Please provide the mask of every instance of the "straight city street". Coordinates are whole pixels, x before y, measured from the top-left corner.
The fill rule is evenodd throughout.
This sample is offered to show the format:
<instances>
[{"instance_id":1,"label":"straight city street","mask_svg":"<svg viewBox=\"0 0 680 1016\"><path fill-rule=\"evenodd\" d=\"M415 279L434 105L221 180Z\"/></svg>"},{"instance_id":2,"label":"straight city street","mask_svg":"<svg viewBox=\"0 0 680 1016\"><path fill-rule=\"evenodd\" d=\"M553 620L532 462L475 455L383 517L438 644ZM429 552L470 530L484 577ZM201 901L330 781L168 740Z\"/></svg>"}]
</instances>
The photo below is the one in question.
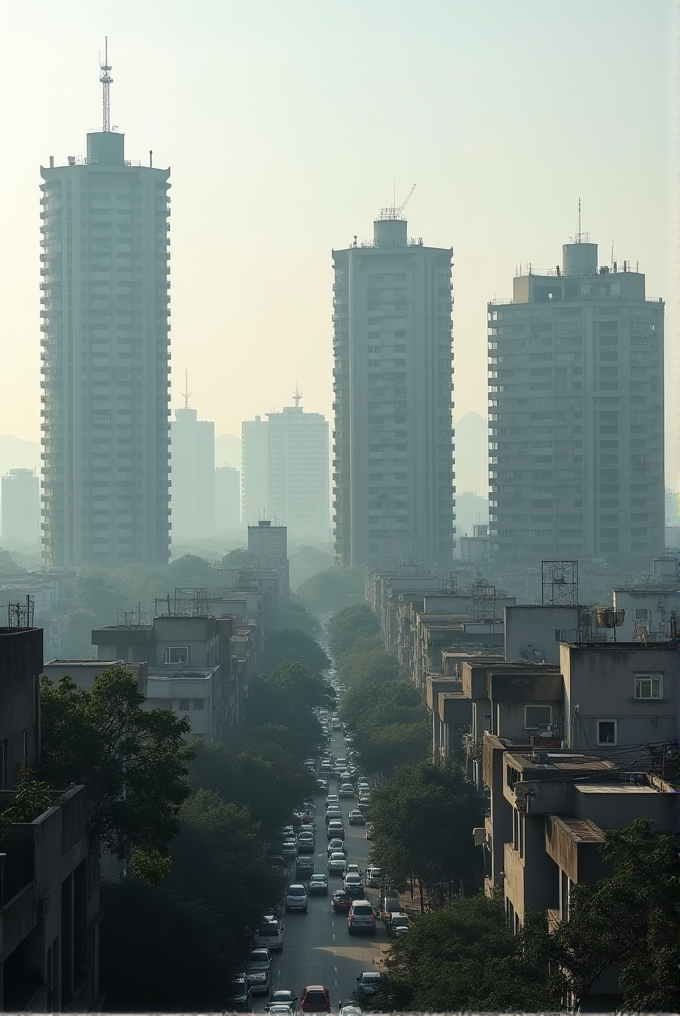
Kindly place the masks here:
<instances>
[{"instance_id":1,"label":"straight city street","mask_svg":"<svg viewBox=\"0 0 680 1016\"><path fill-rule=\"evenodd\" d=\"M292 990L300 997L305 984L323 984L329 988L333 1012L337 1012L339 1003L349 1000L357 984L357 978L363 971L381 969L375 964L380 960L381 950L389 940L382 922L378 920L375 936L349 936L346 914L333 914L331 903L333 891L343 886L339 875L330 875L328 896L309 896L308 914L293 912L284 914L285 932L283 953L274 953L272 991L283 988ZM365 837L366 827L349 825L346 816L356 805L356 800L344 800L340 802L346 829L347 862L359 864L361 871L365 871L372 842ZM314 857L316 872L327 873L327 841L324 819L326 790L315 796L317 835ZM329 748L338 758L345 754L343 734L334 733ZM264 1012L268 997L253 995L253 1012ZM379 890L366 889L366 897L376 904ZM328 793L336 793L335 780L330 780ZM291 867L290 883L296 881L294 863Z\"/></svg>"}]
</instances>

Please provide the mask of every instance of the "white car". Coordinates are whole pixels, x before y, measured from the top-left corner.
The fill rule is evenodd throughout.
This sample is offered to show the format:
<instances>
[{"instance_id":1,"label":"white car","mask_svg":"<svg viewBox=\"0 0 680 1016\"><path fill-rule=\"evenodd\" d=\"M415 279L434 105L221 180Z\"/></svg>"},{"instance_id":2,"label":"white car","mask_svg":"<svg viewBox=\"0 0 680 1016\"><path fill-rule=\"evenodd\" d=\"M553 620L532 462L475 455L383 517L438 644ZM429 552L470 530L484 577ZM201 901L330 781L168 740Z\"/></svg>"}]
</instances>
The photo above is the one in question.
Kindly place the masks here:
<instances>
[{"instance_id":1,"label":"white car","mask_svg":"<svg viewBox=\"0 0 680 1016\"><path fill-rule=\"evenodd\" d=\"M306 887L302 883L297 883L289 886L286 892L285 903L285 911L299 910L306 913L308 908L308 895Z\"/></svg>"},{"instance_id":2,"label":"white car","mask_svg":"<svg viewBox=\"0 0 680 1016\"><path fill-rule=\"evenodd\" d=\"M336 874L343 875L346 868L346 861L344 853L334 852L329 855L327 868L329 874Z\"/></svg>"},{"instance_id":3,"label":"white car","mask_svg":"<svg viewBox=\"0 0 680 1016\"><path fill-rule=\"evenodd\" d=\"M332 838L328 844L327 852L329 857L331 853L338 852L343 853L343 855L346 855L346 847L343 839L337 838Z\"/></svg>"},{"instance_id":4,"label":"white car","mask_svg":"<svg viewBox=\"0 0 680 1016\"><path fill-rule=\"evenodd\" d=\"M366 871L366 886L373 888L380 888L382 884L383 876L381 868L376 866L369 866Z\"/></svg>"},{"instance_id":5,"label":"white car","mask_svg":"<svg viewBox=\"0 0 680 1016\"><path fill-rule=\"evenodd\" d=\"M346 874L354 874L361 875L361 871L359 865L355 863L351 863L346 866Z\"/></svg>"},{"instance_id":6,"label":"white car","mask_svg":"<svg viewBox=\"0 0 680 1016\"><path fill-rule=\"evenodd\" d=\"M281 847L281 853L283 857L287 857L289 858L296 857L298 853L298 846L296 840L286 840Z\"/></svg>"},{"instance_id":7,"label":"white car","mask_svg":"<svg viewBox=\"0 0 680 1016\"><path fill-rule=\"evenodd\" d=\"M254 936L254 945L257 947L263 947L267 948L271 951L279 951L283 949L284 941L284 924L273 915L266 915L260 922Z\"/></svg>"}]
</instances>

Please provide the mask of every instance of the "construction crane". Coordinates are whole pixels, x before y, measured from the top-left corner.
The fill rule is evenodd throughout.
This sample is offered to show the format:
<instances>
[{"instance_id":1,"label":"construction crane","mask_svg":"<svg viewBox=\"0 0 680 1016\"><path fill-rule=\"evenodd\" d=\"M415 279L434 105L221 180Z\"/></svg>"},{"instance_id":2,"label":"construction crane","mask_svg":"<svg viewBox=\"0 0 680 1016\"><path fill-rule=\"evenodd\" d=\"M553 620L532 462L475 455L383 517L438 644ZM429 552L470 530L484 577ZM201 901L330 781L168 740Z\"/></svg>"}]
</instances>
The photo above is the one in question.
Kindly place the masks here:
<instances>
[{"instance_id":1,"label":"construction crane","mask_svg":"<svg viewBox=\"0 0 680 1016\"><path fill-rule=\"evenodd\" d=\"M380 219L391 219L396 220L400 219L403 211L409 202L412 196L416 186L416 184L414 184L403 203L397 208L395 199L392 206L380 210Z\"/></svg>"},{"instance_id":2,"label":"construction crane","mask_svg":"<svg viewBox=\"0 0 680 1016\"><path fill-rule=\"evenodd\" d=\"M395 217L399 217L409 202L413 194L417 184L414 183L406 198L399 208L395 208Z\"/></svg>"}]
</instances>

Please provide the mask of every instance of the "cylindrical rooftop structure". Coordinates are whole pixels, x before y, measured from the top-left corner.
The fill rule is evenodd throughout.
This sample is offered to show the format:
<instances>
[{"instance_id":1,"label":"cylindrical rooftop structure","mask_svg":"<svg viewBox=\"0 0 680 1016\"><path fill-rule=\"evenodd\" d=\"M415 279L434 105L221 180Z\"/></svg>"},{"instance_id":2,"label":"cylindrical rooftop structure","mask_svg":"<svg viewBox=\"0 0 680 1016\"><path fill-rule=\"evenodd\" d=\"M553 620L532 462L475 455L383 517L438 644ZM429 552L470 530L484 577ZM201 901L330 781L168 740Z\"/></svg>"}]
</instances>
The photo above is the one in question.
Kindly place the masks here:
<instances>
[{"instance_id":1,"label":"cylindrical rooftop structure","mask_svg":"<svg viewBox=\"0 0 680 1016\"><path fill-rule=\"evenodd\" d=\"M374 221L374 242L379 246L407 246L407 220L403 219L389 218L387 219L378 219Z\"/></svg>"},{"instance_id":2,"label":"cylindrical rooftop structure","mask_svg":"<svg viewBox=\"0 0 680 1016\"><path fill-rule=\"evenodd\" d=\"M562 244L563 255L563 275L588 275L596 273L598 261L598 244L587 242Z\"/></svg>"}]
</instances>

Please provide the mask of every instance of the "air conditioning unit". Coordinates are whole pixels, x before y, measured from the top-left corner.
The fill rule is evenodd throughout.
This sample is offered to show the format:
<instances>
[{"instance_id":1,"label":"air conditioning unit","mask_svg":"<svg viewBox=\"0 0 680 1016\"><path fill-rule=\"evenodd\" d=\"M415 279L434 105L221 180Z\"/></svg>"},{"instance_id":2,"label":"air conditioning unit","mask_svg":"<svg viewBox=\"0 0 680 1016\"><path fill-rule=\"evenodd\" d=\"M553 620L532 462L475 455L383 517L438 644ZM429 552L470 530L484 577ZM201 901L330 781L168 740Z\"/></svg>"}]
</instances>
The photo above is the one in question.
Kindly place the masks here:
<instances>
[{"instance_id":1,"label":"air conditioning unit","mask_svg":"<svg viewBox=\"0 0 680 1016\"><path fill-rule=\"evenodd\" d=\"M485 827L475 827L472 831L473 835L474 845L478 847L481 846L485 846L487 842L487 833Z\"/></svg>"}]
</instances>

